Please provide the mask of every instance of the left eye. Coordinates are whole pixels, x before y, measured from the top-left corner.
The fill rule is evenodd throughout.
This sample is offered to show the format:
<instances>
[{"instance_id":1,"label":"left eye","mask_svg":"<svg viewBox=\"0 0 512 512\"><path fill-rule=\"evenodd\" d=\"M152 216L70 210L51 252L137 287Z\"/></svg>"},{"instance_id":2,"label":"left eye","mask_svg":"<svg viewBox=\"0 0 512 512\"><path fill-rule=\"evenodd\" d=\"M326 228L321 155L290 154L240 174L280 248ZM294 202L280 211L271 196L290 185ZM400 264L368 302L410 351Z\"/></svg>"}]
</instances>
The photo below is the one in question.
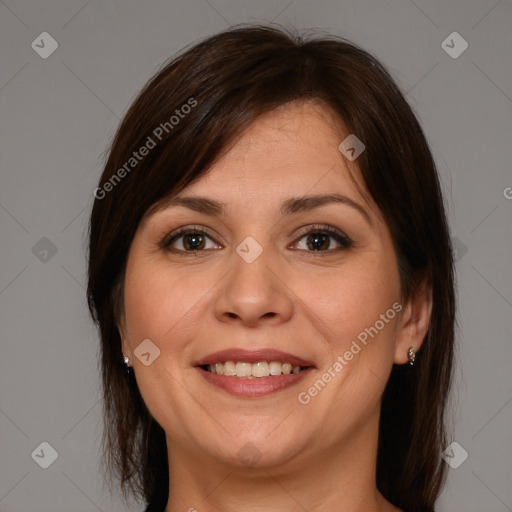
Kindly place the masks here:
<instances>
[{"instance_id":1,"label":"left eye","mask_svg":"<svg viewBox=\"0 0 512 512\"><path fill-rule=\"evenodd\" d=\"M321 252L325 252L326 250L331 249L331 240L333 239L342 247L338 247L338 250L341 250L350 248L352 244L352 240L347 236L337 230L326 228L316 228L314 227L307 230L299 235L299 240L306 238L306 249L302 248L298 248L301 250Z\"/></svg>"}]
</instances>

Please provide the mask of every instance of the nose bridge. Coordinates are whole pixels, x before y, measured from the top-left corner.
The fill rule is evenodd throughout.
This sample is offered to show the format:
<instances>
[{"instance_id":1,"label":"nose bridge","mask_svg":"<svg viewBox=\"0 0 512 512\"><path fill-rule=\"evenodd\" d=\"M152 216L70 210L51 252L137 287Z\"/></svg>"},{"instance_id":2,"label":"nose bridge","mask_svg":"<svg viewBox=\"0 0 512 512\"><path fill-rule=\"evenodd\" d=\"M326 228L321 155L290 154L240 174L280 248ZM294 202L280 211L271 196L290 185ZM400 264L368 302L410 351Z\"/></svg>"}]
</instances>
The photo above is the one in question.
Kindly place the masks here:
<instances>
[{"instance_id":1,"label":"nose bridge","mask_svg":"<svg viewBox=\"0 0 512 512\"><path fill-rule=\"evenodd\" d=\"M279 274L278 269L273 267L279 264L279 256L272 253L273 243L265 233L253 236L247 236L237 245L232 256L232 270L227 277L216 305L216 315L220 318L238 318L244 323L254 325L264 318L272 318L275 323L288 319L293 312L293 306L289 290L276 276Z\"/></svg>"},{"instance_id":2,"label":"nose bridge","mask_svg":"<svg viewBox=\"0 0 512 512\"><path fill-rule=\"evenodd\" d=\"M234 267L232 275L232 283L236 292L240 293L237 300L248 304L260 302L262 304L271 297L274 290L274 285L272 277L269 267L272 263L271 244L266 235L257 235L261 242L261 245L254 236L248 236L239 243L235 250L233 257L233 261Z\"/></svg>"}]
</instances>

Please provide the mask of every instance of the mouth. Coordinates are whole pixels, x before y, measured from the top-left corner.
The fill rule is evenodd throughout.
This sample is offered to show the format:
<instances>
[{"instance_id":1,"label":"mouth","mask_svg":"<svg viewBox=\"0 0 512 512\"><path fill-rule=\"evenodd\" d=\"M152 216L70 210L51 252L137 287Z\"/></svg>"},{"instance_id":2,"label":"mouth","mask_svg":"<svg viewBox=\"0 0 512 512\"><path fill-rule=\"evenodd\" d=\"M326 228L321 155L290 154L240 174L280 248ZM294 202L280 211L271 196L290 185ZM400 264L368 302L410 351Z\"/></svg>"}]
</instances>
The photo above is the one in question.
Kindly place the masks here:
<instances>
[{"instance_id":1,"label":"mouth","mask_svg":"<svg viewBox=\"0 0 512 512\"><path fill-rule=\"evenodd\" d=\"M288 388L304 378L306 374L315 369L313 364L297 356L272 349L265 349L252 351L237 349L229 349L209 355L193 364L208 383L229 393L241 397L260 397Z\"/></svg>"}]
</instances>

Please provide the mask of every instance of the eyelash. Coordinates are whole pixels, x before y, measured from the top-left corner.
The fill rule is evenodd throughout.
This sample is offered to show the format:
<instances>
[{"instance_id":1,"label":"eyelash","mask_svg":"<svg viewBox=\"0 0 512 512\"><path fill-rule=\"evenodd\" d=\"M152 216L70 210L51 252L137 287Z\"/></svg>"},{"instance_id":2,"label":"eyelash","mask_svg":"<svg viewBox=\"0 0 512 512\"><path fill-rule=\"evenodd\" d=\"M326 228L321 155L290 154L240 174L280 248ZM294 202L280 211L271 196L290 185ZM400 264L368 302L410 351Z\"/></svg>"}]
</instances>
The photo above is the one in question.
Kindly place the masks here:
<instances>
[{"instance_id":1,"label":"eyelash","mask_svg":"<svg viewBox=\"0 0 512 512\"><path fill-rule=\"evenodd\" d=\"M342 246L336 249L330 249L318 251L299 249L302 252L307 253L311 257L322 256L322 252L328 254L345 250L353 247L353 241L341 231L332 226L327 224L323 225L313 225L301 231L297 236L297 241L307 235L314 234L320 234L327 235L335 239ZM175 232L165 236L158 244L162 249L185 256L190 255L195 255L199 252L203 252L208 249L196 250L186 250L171 248L170 246L178 239L187 234L198 234L213 239L213 237L205 230L199 227L193 226L186 226L179 229Z\"/></svg>"}]
</instances>

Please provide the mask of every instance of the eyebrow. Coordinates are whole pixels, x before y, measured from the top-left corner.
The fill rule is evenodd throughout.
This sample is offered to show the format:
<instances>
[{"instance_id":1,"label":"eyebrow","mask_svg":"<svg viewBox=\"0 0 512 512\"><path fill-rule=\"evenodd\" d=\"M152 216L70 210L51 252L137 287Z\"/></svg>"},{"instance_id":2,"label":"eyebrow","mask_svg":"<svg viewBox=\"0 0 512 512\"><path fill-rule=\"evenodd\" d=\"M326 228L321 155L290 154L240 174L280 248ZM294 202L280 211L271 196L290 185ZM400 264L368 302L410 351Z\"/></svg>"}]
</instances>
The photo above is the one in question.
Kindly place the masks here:
<instances>
[{"instance_id":1,"label":"eyebrow","mask_svg":"<svg viewBox=\"0 0 512 512\"><path fill-rule=\"evenodd\" d=\"M373 226L372 219L366 210L359 204L350 198L340 194L324 194L322 195L313 195L287 198L282 204L280 211L282 217L292 214L302 212L306 212L325 205L332 204L342 204L351 207L360 213L371 226ZM207 215L222 216L226 216L226 204L222 202L205 197L199 196L175 196L162 202L157 210L178 206L190 209Z\"/></svg>"}]
</instances>

